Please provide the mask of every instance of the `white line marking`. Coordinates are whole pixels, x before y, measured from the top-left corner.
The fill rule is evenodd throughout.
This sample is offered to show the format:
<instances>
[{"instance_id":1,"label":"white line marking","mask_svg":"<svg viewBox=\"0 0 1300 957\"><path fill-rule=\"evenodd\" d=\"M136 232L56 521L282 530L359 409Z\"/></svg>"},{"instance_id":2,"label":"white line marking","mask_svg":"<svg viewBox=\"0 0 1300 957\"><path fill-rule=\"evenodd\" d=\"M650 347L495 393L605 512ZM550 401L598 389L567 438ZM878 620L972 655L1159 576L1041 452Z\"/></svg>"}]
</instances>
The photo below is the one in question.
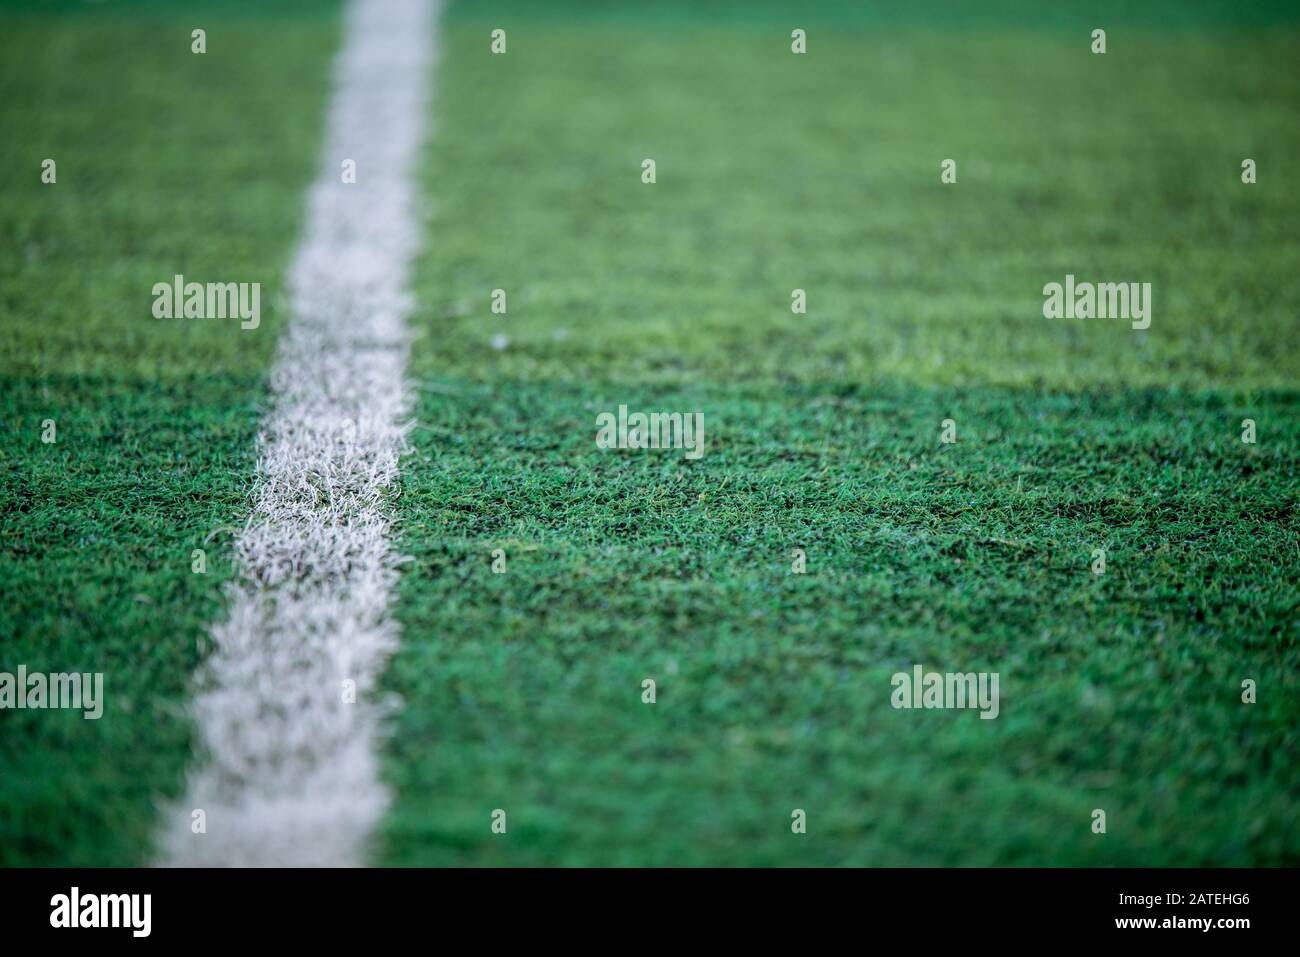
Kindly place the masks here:
<instances>
[{"instance_id":1,"label":"white line marking","mask_svg":"<svg viewBox=\"0 0 1300 957\"><path fill-rule=\"evenodd\" d=\"M192 707L201 743L184 800L168 810L159 855L161 864L191 866L337 866L363 863L369 836L390 800L378 776L376 751L383 709L370 701L376 680L397 642L397 626L387 614L397 558L390 549L386 498L403 451L410 403L403 377L407 356L408 268L421 236L414 169L424 137L440 0L353 0L348 9L330 109L322 169L310 193L305 233L289 276L292 311L271 375L274 404L260 434L253 511L235 546L241 574L232 588L228 619L212 629L213 649L196 676L197 695ZM340 181L344 159L356 160L357 183ZM191 833L195 808L206 813L206 833ZM344 703L343 681L356 682L356 704Z\"/></svg>"}]
</instances>

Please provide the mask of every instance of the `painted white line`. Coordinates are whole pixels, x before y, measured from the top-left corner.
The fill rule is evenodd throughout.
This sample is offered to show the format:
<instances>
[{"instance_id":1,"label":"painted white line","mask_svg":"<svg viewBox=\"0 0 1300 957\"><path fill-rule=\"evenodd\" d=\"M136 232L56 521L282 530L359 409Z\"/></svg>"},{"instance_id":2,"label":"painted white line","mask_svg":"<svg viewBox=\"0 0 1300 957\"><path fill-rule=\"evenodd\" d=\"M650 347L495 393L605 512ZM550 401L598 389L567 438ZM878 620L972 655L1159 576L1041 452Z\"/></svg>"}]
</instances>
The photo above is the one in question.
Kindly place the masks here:
<instances>
[{"instance_id":1,"label":"painted white line","mask_svg":"<svg viewBox=\"0 0 1300 957\"><path fill-rule=\"evenodd\" d=\"M390 799L378 776L376 750L383 710L371 700L375 681L396 645L397 629L387 610L396 575L386 498L404 449L409 398L403 378L407 356L408 270L420 238L415 168L426 127L440 0L354 0L348 7L328 121L322 171L311 190L304 236L289 277L292 311L271 376L273 403L260 436L252 513L236 544L240 575L231 592L228 618L212 629L212 649L197 676L193 712L201 743L183 800L167 810L158 861L181 866L337 866L363 863L369 837ZM343 160L356 160L356 184L342 183ZM194 810L206 815L206 833L193 833ZM356 703L345 702L346 681L355 682Z\"/></svg>"}]
</instances>

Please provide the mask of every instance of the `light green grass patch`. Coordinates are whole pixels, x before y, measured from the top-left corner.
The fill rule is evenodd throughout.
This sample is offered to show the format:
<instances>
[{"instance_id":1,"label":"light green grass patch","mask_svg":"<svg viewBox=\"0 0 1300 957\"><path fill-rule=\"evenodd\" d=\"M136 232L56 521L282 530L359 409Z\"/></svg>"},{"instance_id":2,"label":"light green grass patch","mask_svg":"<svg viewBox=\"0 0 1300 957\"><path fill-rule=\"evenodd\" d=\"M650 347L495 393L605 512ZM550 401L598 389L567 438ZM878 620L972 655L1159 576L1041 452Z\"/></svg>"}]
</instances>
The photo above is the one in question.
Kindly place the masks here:
<instances>
[{"instance_id":1,"label":"light green grass patch","mask_svg":"<svg viewBox=\"0 0 1300 957\"><path fill-rule=\"evenodd\" d=\"M1284 173L1300 146L1296 27L1265 33L1160 33L1147 25L1102 57L1062 32L827 29L805 57L790 54L788 33L697 22L685 31L522 19L504 57L487 53L486 15L453 22L438 94L443 123L426 180L439 212L420 292L437 342L416 359L470 377L693 379L742 376L827 381L1134 387L1293 386L1300 366L1286 335L1300 306L1294 271L1300 204ZM1044 319L1042 287L1069 273L1086 280L1152 282L1155 312L1150 330L1138 334L1124 321ZM492 320L487 307L494 287L508 292L509 320ZM794 288L807 290L808 315L790 313ZM1239 181L1246 156L1259 163L1257 185ZM957 184L939 182L944 158L958 161ZM657 161L657 184L639 180L644 158ZM490 348L497 332L511 339L505 356Z\"/></svg>"}]
</instances>

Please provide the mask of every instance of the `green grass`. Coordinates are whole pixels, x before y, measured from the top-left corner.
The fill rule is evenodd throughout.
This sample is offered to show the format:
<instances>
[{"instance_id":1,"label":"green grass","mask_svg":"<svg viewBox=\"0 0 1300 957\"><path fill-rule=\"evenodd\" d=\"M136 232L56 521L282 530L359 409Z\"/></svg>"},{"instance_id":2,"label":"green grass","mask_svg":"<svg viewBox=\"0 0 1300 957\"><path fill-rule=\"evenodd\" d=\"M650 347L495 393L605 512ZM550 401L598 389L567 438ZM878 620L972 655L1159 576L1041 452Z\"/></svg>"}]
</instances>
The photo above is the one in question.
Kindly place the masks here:
<instances>
[{"instance_id":1,"label":"green grass","mask_svg":"<svg viewBox=\"0 0 1300 957\"><path fill-rule=\"evenodd\" d=\"M802 4L796 23L781 3L513 3L451 5L424 185L433 213L415 287L417 427L399 491L403 644L385 684L404 699L384 760L396 797L375 860L387 864L1300 864L1300 606L1297 196L1287 182L1300 139L1300 26L1284 4L1052 4ZM147 863L158 803L178 793L189 748L188 684L229 575L229 535L246 508L266 368L284 318L282 278L315 165L338 25L334 3L100 4L0 4L0 166L10 173L0 214L0 669L105 671L106 713L98 723L58 711L0 711L0 865ZM151 286L180 272L192 279L263 282L263 326L152 319ZM1118 320L1043 320L1041 288L1070 272L1082 279L1152 281L1156 313L1145 334ZM595 414L621 405L706 414L706 455L596 450ZM918 663L932 670L1000 672L1001 716L890 708L890 675ZM488 55L489 30L509 30L509 54ZM1109 54L1087 52L1092 27L1108 28ZM789 54L792 27L808 29L809 55ZM1258 160L1259 184L1240 184L1242 158ZM193 27L208 30L208 54L188 52ZM808 315L790 314L791 289L807 289ZM940 184L940 160L958 160L958 184ZM508 810L508 835L489 833L492 809ZM508 316L489 313L493 288L509 293ZM39 183L43 158L58 160L58 184ZM192 549L207 549L209 574L190 573ZM1108 811L1108 834L1089 832L1094 807ZM1258 704L1240 703L1242 679L1258 681ZM808 812L808 834L790 833L792 809ZM1240 442L1242 419L1258 422L1258 444ZM658 183L640 184L645 157L658 161ZM791 574L793 549L807 552L807 575ZM658 681L656 704L640 702L644 678ZM1094 548L1108 551L1105 575L1090 571ZM950 417L959 442L939 442Z\"/></svg>"},{"instance_id":2,"label":"green grass","mask_svg":"<svg viewBox=\"0 0 1300 957\"><path fill-rule=\"evenodd\" d=\"M1296 692L1295 494L1276 479L1299 468L1296 396L1087 395L804 387L785 389L461 385L423 407L427 422L402 487L406 519L405 640L393 681L406 700L393 741L393 778L403 799L389 826L390 859L399 863L628 864L1241 864L1293 860L1297 851ZM706 456L691 464L676 454L597 452L592 443L594 414L620 400L638 407L703 408L713 429ZM917 663L944 671L999 671L1003 712L992 722L968 712L892 711L889 677ZM1235 427L1247 408L1271 431L1265 446L1243 446ZM515 816L508 841L488 834L488 813L498 806ZM1103 841L1087 830L1093 807L1108 810L1110 831ZM1240 680L1251 676L1263 691L1255 707L1240 704ZM807 839L788 832L793 807L809 812ZM938 422L956 419L959 443L941 445ZM657 704L640 702L643 678L658 680ZM792 549L807 551L807 575L791 574ZM1090 571L1094 547L1108 550L1106 574ZM491 549L506 551L506 574L492 574Z\"/></svg>"},{"instance_id":3,"label":"green grass","mask_svg":"<svg viewBox=\"0 0 1300 957\"><path fill-rule=\"evenodd\" d=\"M394 864L1295 864L1300 858L1297 608L1297 212L1285 169L1300 143L1295 23L1256 33L1245 20L1208 33L1226 11L1200 4L1169 33L1157 18L1108 17L1110 54L1091 56L1085 27L1058 17L888 23L818 4L797 25L773 16L647 16L624 4L582 20L577 3L547 10L488 4L452 8L426 185L438 204L418 280L420 423L401 485L403 645L387 682L402 698L387 768L398 797L379 859ZM696 463L675 452L598 452L594 416L623 403L635 410L703 410L709 449ZM1043 319L1041 288L1065 275L1154 283L1155 320L1145 334L1120 321ZM889 676L916 663L941 671L999 671L1002 716L892 710ZM792 25L809 29L810 55L788 53ZM487 54L488 30L509 30L508 55ZM508 316L489 313L491 289L508 290ZM808 316L789 313L794 287L808 290ZM940 184L939 162L958 159L958 184ZM1257 186L1238 179L1245 156L1260 162ZM808 835L790 834L791 809L808 811ZM508 811L509 834L489 833L492 809ZM1240 703L1242 678L1259 681L1258 704ZM1240 442L1242 418L1258 421L1259 444ZM808 574L790 574L793 548L807 550ZM1092 809L1108 811L1108 834L1090 833ZM644 157L658 161L657 184L639 182ZM957 421L958 444L939 443L944 418ZM659 681L656 705L640 702L645 677ZM1096 547L1109 553L1105 576L1089 569ZM491 572L494 548L507 553L506 573Z\"/></svg>"},{"instance_id":4,"label":"green grass","mask_svg":"<svg viewBox=\"0 0 1300 957\"><path fill-rule=\"evenodd\" d=\"M281 320L281 275L296 236L305 187L314 172L337 23L330 3L305 16L299 4L263 4L256 17L198 5L190 10L9 6L0 12L0 102L5 103L0 165L9 175L0 212L0 423L0 582L0 671L104 671L105 713L97 722L63 711L0 711L0 865L116 865L148 861L157 800L177 793L190 743L184 708L203 633L221 611L221 584L229 577L230 526L240 521L247 501L264 374ZM199 281L263 282L262 326L241 332L237 321L153 319L151 287L178 273ZM208 54L191 55L189 34L196 24L208 29ZM207 550L208 574L191 573L192 550ZM41 161L57 160L57 183L40 183ZM46 419L55 421L57 442L40 440Z\"/></svg>"},{"instance_id":5,"label":"green grass","mask_svg":"<svg viewBox=\"0 0 1300 957\"><path fill-rule=\"evenodd\" d=\"M423 360L448 374L555 379L705 380L738 376L805 381L1087 387L1291 387L1300 377L1300 355L1281 330L1294 329L1300 291L1292 266L1300 255L1300 201L1285 173L1300 144L1294 111L1300 92L1296 28L1265 33L1125 34L1112 28L1112 53L1095 57L1078 37L1059 33L826 31L803 57L789 54L788 34L694 23L688 33L620 25L520 25L506 56L489 56L483 19L454 20L440 82L442 123L426 181L440 211L421 290L436 337ZM1152 329L1139 336L1122 320L1044 320L1042 288L1071 272L1081 279L1152 282L1155 307ZM509 321L493 322L487 307L494 287L509 292ZM808 315L790 314L791 289L808 291ZM1244 156L1260 164L1256 186L1239 181ZM939 182L944 157L958 161L957 184ZM642 159L657 160L657 184L640 184ZM489 343L502 330L513 346L501 357Z\"/></svg>"}]
</instances>

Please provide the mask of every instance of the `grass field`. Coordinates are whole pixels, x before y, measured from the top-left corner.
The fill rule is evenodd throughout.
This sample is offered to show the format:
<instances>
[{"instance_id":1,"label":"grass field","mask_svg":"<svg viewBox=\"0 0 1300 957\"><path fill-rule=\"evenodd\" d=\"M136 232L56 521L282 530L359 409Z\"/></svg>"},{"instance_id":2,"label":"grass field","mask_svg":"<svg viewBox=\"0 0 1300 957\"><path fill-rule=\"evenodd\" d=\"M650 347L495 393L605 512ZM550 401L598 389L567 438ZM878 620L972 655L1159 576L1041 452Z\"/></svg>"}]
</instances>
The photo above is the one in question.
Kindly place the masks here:
<instances>
[{"instance_id":1,"label":"grass field","mask_svg":"<svg viewBox=\"0 0 1300 957\"><path fill-rule=\"evenodd\" d=\"M77 711L0 711L0 864L115 865L149 861L156 803L177 791L191 743L183 709L204 633L221 609L232 527L243 521L264 379L281 319L274 294L297 232L304 188L314 169L337 25L331 7L272 3L257 12L222 12L222 4L172 12L164 5L131 8L29 5L0 13L0 87L5 133L0 139L0 166L11 172L0 208L0 309L0 538L0 670L106 672L105 717L86 722ZM267 289L260 328L242 331L236 322L165 322L152 318L150 287L178 272L202 281L261 280ZM211 53L192 56L189 37L196 14L208 27ZM208 553L207 575L190 572L195 548ZM41 184L41 161L56 159L56 183ZM41 442L46 419L55 421L55 443Z\"/></svg>"},{"instance_id":2,"label":"grass field","mask_svg":"<svg viewBox=\"0 0 1300 957\"><path fill-rule=\"evenodd\" d=\"M1109 4L872 5L804 4L452 3L445 16L430 141L420 177L429 223L414 287L416 425L396 493L402 644L383 685L400 699L383 758L395 802L381 827L373 862L394 865L1247 865L1300 863L1300 390L1300 201L1288 178L1300 145L1300 20L1282 4ZM230 571L230 531L243 521L283 300L280 289L314 170L339 25L334 4L89 7L73 3L0 6L0 164L13 173L0 208L0 670L107 670L112 681L105 717L0 710L0 865L148 862L160 803L178 793L194 736L183 709ZM174 275L264 282L262 327L152 320L149 287ZM912 668L1001 674L1001 715L892 709L890 676ZM618 408L704 412L706 453L596 449L596 414ZM1152 327L1111 319L1044 319L1042 288L1065 277L1153 283ZM208 54L189 54L192 26L208 28ZM808 54L790 54L791 28L808 30ZM505 27L509 53L490 55L488 34ZM58 184L39 183L44 157L58 158ZM1088 52L1095 26L1108 29L1108 53ZM207 549L209 573L191 574L191 549ZM508 835L488 830L496 808L509 813ZM807 291L807 315L791 314L791 290ZM957 183L939 182L943 159L957 160ZM791 833L792 809L807 811L807 834ZM1258 162L1258 183L1240 182L1245 157ZM1244 678L1258 682L1258 703L1241 703ZM1093 809L1107 811L1107 834L1091 833ZM657 702L642 704L643 679L657 680ZM1257 443L1241 442L1243 418L1257 422Z\"/></svg>"},{"instance_id":3,"label":"grass field","mask_svg":"<svg viewBox=\"0 0 1300 957\"><path fill-rule=\"evenodd\" d=\"M1297 198L1282 175L1243 187L1241 158L1281 171L1300 145L1295 30L1172 33L1112 16L1107 56L1088 52L1089 20L876 24L828 4L783 16L643 17L626 5L584 24L574 4L538 17L491 5L452 11L426 188L438 206L418 292L426 314L413 375L423 386L416 443L401 486L404 645L390 680L403 699L388 763L400 800L388 823L386 861L404 864L1243 864L1297 861L1297 352ZM1066 273L1153 281L1155 320L1145 333L1113 320L1044 320L1041 288ZM621 403L642 410L703 410L711 429L705 456L596 450L594 416ZM1002 672L1004 711L995 722L967 713L893 711L889 676L912 667ZM484 56L487 33L518 14L506 57ZM1241 705L1240 679L1256 675L1269 700ZM790 55L788 26L808 29L809 54ZM495 807L511 815L508 841L485 827ZM1239 440L1247 416L1269 436L1252 447ZM939 162L958 158L958 183L940 184ZM808 315L791 315L791 289L807 290ZM508 314L490 313L491 289L507 290ZM1096 807L1109 812L1105 838L1088 829ZM790 574L794 547L807 551L808 575ZM808 834L790 833L794 807L808 811ZM940 444L940 422L955 419L959 443ZM1095 547L1110 554L1103 578L1089 570ZM657 704L641 703L643 678L659 681ZM657 183L639 181L645 157L657 160ZM507 573L492 574L492 549L506 551Z\"/></svg>"}]
</instances>

